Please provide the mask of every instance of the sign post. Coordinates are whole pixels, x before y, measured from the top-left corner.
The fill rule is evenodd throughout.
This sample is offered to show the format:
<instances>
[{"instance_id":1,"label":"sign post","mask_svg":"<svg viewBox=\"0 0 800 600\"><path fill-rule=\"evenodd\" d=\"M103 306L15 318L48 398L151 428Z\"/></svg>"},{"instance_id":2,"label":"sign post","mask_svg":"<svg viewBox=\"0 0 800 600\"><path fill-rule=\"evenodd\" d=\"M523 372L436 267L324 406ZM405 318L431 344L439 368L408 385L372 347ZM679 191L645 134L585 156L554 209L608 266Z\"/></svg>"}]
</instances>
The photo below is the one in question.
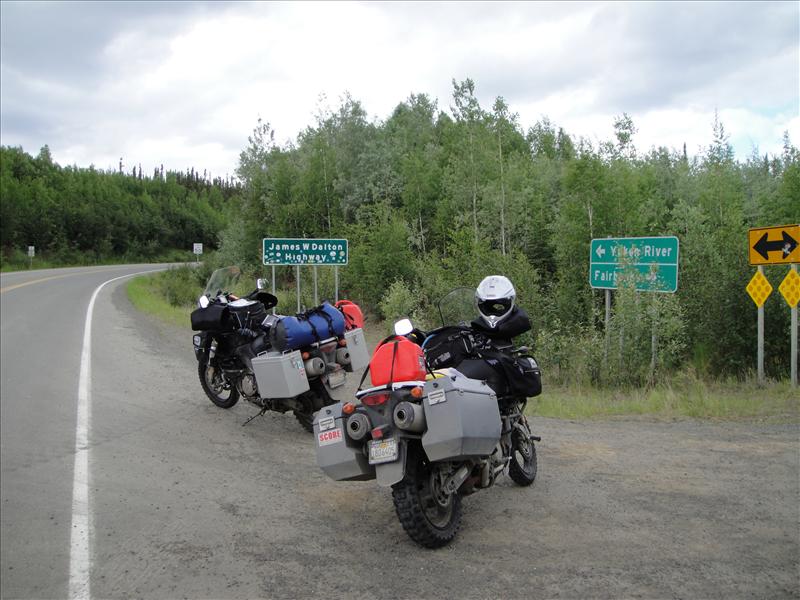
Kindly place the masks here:
<instances>
[{"instance_id":1,"label":"sign post","mask_svg":"<svg viewBox=\"0 0 800 600\"><path fill-rule=\"evenodd\" d=\"M299 263L296 267L296 280L297 302L297 311L299 314L301 307L301 295L300 272L300 267Z\"/></svg>"},{"instance_id":2,"label":"sign post","mask_svg":"<svg viewBox=\"0 0 800 600\"><path fill-rule=\"evenodd\" d=\"M757 365L758 383L763 384L764 378L764 303L773 290L771 285L763 273L763 266L759 266L757 272L749 282L746 289L748 293L758 308L757 321Z\"/></svg>"},{"instance_id":3,"label":"sign post","mask_svg":"<svg viewBox=\"0 0 800 600\"><path fill-rule=\"evenodd\" d=\"M275 296L276 292L276 286L275 269L275 265L271 265L271 271L272 295ZM272 309L272 313L274 314L276 313L276 309L274 306Z\"/></svg>"},{"instance_id":4,"label":"sign post","mask_svg":"<svg viewBox=\"0 0 800 600\"><path fill-rule=\"evenodd\" d=\"M196 263L199 263L199 256L203 254L203 244L201 243L194 243L193 246L193 252L196 256Z\"/></svg>"},{"instance_id":5,"label":"sign post","mask_svg":"<svg viewBox=\"0 0 800 600\"><path fill-rule=\"evenodd\" d=\"M800 275L798 275L798 269L796 264L792 264L790 270L780 285L779 290L790 307L791 313L791 340L790 357L791 365L790 370L792 387L798 386L798 301L800 301Z\"/></svg>"},{"instance_id":6,"label":"sign post","mask_svg":"<svg viewBox=\"0 0 800 600\"><path fill-rule=\"evenodd\" d=\"M610 343L611 290L618 289L618 276L627 270L633 270L639 275L635 281L635 289L639 291L673 293L677 291L678 278L679 240L674 236L662 236L660 237L601 238L591 239L589 283L592 288L605 290L605 326L606 330L605 359L607 363ZM654 318L651 339L651 374L655 372L657 349L656 319ZM620 352L622 352L622 336L620 336Z\"/></svg>"},{"instance_id":7,"label":"sign post","mask_svg":"<svg viewBox=\"0 0 800 600\"><path fill-rule=\"evenodd\" d=\"M317 266L334 266L336 283L336 298L338 302L338 266L348 264L348 240L344 239L269 238L264 238L262 250L263 264L274 266L296 266L297 296L297 310L300 311L300 265L312 265L314 269L314 301L318 304L317 275ZM273 276L273 294L274 292L274 274Z\"/></svg>"},{"instance_id":8,"label":"sign post","mask_svg":"<svg viewBox=\"0 0 800 600\"><path fill-rule=\"evenodd\" d=\"M765 379L764 362L764 303L763 301L758 305L757 314L757 377L759 384L763 384ZM763 276L763 266L758 266L758 274L760 275L766 280ZM769 289L769 293L773 290L770 284ZM764 301L769 294L768 293L764 296Z\"/></svg>"},{"instance_id":9,"label":"sign post","mask_svg":"<svg viewBox=\"0 0 800 600\"><path fill-rule=\"evenodd\" d=\"M27 249L27 255L29 258L29 269L32 268L32 259L35 255L35 246L29 245Z\"/></svg>"},{"instance_id":10,"label":"sign post","mask_svg":"<svg viewBox=\"0 0 800 600\"><path fill-rule=\"evenodd\" d=\"M800 260L800 224L784 225L748 229L748 256L750 265L757 266L758 271L748 284L747 291L758 307L758 338L757 357L758 383L764 384L764 302L773 289L763 274L763 265L791 264L791 269L779 287L781 293L791 308L791 333L790 361L792 387L797 385L797 303L800 298L800 278L797 274L797 264Z\"/></svg>"}]
</instances>

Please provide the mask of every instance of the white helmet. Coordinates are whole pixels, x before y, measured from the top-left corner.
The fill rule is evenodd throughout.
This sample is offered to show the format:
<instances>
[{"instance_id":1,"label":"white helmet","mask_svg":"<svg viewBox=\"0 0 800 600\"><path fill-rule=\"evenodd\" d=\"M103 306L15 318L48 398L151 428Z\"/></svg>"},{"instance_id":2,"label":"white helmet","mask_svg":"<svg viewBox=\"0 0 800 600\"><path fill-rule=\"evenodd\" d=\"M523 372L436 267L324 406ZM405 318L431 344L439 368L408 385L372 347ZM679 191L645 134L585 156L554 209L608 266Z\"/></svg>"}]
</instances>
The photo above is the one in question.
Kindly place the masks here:
<instances>
[{"instance_id":1,"label":"white helmet","mask_svg":"<svg viewBox=\"0 0 800 600\"><path fill-rule=\"evenodd\" d=\"M475 297L476 305L481 317L490 328L494 329L503 320L511 314L516 296L514 286L507 277L499 275L492 275L483 279L476 290Z\"/></svg>"}]
</instances>

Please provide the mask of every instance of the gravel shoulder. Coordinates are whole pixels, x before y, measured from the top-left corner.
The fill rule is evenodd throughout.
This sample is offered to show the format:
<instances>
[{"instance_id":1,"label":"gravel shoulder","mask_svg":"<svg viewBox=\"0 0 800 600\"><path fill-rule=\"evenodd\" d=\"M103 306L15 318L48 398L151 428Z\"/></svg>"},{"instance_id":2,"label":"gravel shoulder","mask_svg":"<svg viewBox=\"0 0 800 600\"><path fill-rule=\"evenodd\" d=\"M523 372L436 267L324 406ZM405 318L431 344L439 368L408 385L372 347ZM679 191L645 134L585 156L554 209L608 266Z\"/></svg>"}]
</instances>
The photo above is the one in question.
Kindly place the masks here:
<instances>
[{"instance_id":1,"label":"gravel shoulder","mask_svg":"<svg viewBox=\"0 0 800 600\"><path fill-rule=\"evenodd\" d=\"M108 305L97 312L117 324L107 332L96 384L108 402L97 409L93 469L96 549L92 574L93 592L97 597L344 598L621 598L800 598L800 427L795 424L774 425L685 421L657 422L639 418L581 422L532 418L533 429L540 436L538 481L530 488L517 488L506 476L494 488L465 498L463 527L453 545L434 551L419 549L404 533L394 513L390 491L370 482L331 482L316 466L313 440L290 415L268 414L243 428L240 424L257 409L242 402L226 412L213 406L200 391L189 332L154 323L131 307L120 285ZM133 365L133 370L113 371L117 364ZM359 378L350 376L348 386L353 390Z\"/></svg>"}]
</instances>

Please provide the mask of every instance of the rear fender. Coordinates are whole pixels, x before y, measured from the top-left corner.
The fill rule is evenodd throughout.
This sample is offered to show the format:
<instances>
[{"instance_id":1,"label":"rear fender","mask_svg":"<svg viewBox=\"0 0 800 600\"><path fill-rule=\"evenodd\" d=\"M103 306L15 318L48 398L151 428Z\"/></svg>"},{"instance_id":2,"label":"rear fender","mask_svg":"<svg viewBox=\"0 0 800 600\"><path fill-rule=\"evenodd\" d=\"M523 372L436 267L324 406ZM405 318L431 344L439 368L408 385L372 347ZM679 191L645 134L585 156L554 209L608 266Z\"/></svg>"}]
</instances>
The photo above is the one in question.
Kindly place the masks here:
<instances>
[{"instance_id":1,"label":"rear fender","mask_svg":"<svg viewBox=\"0 0 800 600\"><path fill-rule=\"evenodd\" d=\"M384 487L389 487L402 480L405 475L406 467L407 449L408 445L405 440L401 439L398 442L398 450L399 458L394 462L375 465L375 470L377 483Z\"/></svg>"}]
</instances>

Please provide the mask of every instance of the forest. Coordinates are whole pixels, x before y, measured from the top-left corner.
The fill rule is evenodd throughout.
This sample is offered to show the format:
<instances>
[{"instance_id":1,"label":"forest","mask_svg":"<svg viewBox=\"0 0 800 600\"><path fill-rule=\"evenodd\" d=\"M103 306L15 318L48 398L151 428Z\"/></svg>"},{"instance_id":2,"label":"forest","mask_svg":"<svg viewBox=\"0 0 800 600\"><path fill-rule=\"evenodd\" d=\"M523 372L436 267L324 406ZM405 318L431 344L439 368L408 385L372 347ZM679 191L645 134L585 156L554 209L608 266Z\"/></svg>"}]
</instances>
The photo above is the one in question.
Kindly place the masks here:
<instances>
[{"instance_id":1,"label":"forest","mask_svg":"<svg viewBox=\"0 0 800 600\"><path fill-rule=\"evenodd\" d=\"M553 380L576 385L639 386L690 373L700 377L749 378L756 367L756 307L744 289L756 269L748 264L747 231L752 227L800 223L800 153L785 133L782 153L735 157L723 123L717 118L708 125L708 145L690 157L684 148L636 148L636 123L624 113L613 120L614 139L598 142L574 136L546 118L524 125L501 96L489 107L480 105L473 80L455 81L448 111L425 94L411 95L384 119L370 119L361 103L347 94L336 109L320 110L314 122L289 142L278 144L269 122L259 120L240 156L235 185L226 187L171 174L146 177L54 166L44 150L34 159L13 148L2 148L2 243L4 252L30 243L97 254L146 256L157 247L187 248L196 240L219 249L208 264L236 263L253 275L268 275L261 263L261 239L267 237L347 238L351 247L349 264L339 270L342 293L384 320L408 315L423 327L436 325L435 301L456 285L475 286L486 274L506 274L515 284L519 304L529 312L534 327L527 340ZM592 238L677 235L680 244L678 288L675 294L637 292L625 285L614 292L611 323L605 328L604 293L589 287L589 249ZM769 378L789 377L789 308L776 289L789 268L767 266L764 271L775 290L766 303L766 368ZM332 295L332 269L319 268L321 289ZM293 287L293 268L279 268L280 287Z\"/></svg>"},{"instance_id":2,"label":"forest","mask_svg":"<svg viewBox=\"0 0 800 600\"><path fill-rule=\"evenodd\" d=\"M472 79L454 83L448 112L424 94L409 96L384 121L371 121L360 102L346 95L337 109L325 111L290 144L279 145L269 124L260 120L240 157L238 176L245 186L240 206L220 238L222 259L258 269L262 237L343 237L350 240L350 264L341 270L342 285L351 298L378 310L386 320L408 315L423 325L436 325L435 301L455 285L475 286L487 274L500 273L512 278L520 303L531 315L534 327L530 341L553 378L578 384L641 385L689 368L700 376L748 377L756 367L756 307L744 289L756 269L748 265L747 232L750 227L800 223L800 153L785 133L783 152L775 156L757 153L737 161L721 120L709 123L709 143L698 156L688 157L686 149L652 148L643 153L635 147L636 126L626 113L614 119L614 139L599 143L573 136L545 118L525 128L501 96L489 107L480 106ZM604 293L589 288L589 247L592 238L676 235L681 246L677 294L641 294L625 288L614 292L611 326L604 332ZM789 307L776 290L789 267L764 267L775 291L765 304L767 376L786 378L789 366ZM652 346L654 329L658 335L655 361Z\"/></svg>"},{"instance_id":3,"label":"forest","mask_svg":"<svg viewBox=\"0 0 800 600\"><path fill-rule=\"evenodd\" d=\"M18 147L0 147L0 243L3 267L28 267L27 246L34 246L37 260L53 266L126 261L187 260L194 242L205 242L214 247L219 233L227 222L226 211L230 198L242 192L240 183L218 179L209 181L192 168L187 172L164 171L162 167L146 177L135 165L130 173L119 171L106 172L94 168L62 167L54 163L48 147L44 146L34 158Z\"/></svg>"}]
</instances>

